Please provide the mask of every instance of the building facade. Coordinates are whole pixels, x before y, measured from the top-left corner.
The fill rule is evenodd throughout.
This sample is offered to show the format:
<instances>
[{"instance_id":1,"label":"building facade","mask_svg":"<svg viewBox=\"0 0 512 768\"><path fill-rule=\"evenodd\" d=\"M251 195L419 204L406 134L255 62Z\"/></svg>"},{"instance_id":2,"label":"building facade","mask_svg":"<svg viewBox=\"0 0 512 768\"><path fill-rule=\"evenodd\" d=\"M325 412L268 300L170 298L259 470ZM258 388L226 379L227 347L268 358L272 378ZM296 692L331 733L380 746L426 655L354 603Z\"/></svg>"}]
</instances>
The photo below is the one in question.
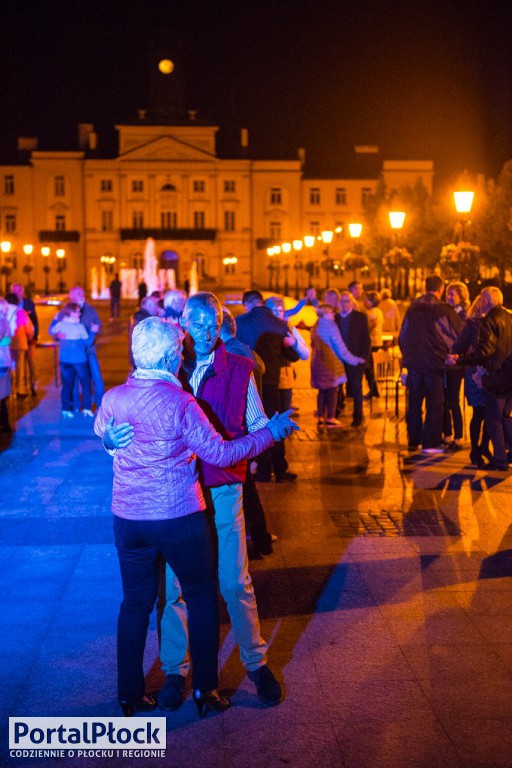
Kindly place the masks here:
<instances>
[{"instance_id":1,"label":"building facade","mask_svg":"<svg viewBox=\"0 0 512 768\"><path fill-rule=\"evenodd\" d=\"M36 291L64 289L77 282L89 288L93 268L113 273L125 268L142 269L146 238L153 237L160 268L175 268L178 283L182 285L195 261L201 286L233 287L266 286L269 276L268 246L341 227L341 239L331 247L343 249L348 223L364 220L365 200L375 192L378 178L350 179L305 179L301 160L253 160L248 158L224 159L217 156L215 142L217 127L205 125L152 125L141 123L117 126L119 139L118 152L111 158L95 157L93 148L97 138L89 125L88 148L78 152L32 151L26 164L0 166L0 238L2 242L1 267L5 283L15 280L33 284ZM433 162L384 161L381 174L388 187L397 188L421 179L428 191L432 190Z\"/></svg>"}]
</instances>

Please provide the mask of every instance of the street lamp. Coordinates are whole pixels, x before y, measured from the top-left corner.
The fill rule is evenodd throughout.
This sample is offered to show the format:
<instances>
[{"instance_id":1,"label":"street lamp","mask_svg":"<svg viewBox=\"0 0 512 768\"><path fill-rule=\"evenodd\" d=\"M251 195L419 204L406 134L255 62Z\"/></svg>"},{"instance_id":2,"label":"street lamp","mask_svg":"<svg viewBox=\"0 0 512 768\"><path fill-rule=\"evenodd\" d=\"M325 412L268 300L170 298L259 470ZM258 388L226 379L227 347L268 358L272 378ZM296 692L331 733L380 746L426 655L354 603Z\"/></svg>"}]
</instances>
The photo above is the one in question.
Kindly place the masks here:
<instances>
[{"instance_id":1,"label":"street lamp","mask_svg":"<svg viewBox=\"0 0 512 768\"><path fill-rule=\"evenodd\" d=\"M361 223L349 223L348 227L350 236L353 240L356 240L360 238L362 232L363 226Z\"/></svg>"},{"instance_id":2,"label":"street lamp","mask_svg":"<svg viewBox=\"0 0 512 768\"><path fill-rule=\"evenodd\" d=\"M288 255L290 254L292 246L290 242L283 242L281 246L282 251L286 256L286 260L283 265L283 269L285 274L284 287L284 294L288 296L289 290L288 276L289 270L290 265L288 259Z\"/></svg>"},{"instance_id":3,"label":"street lamp","mask_svg":"<svg viewBox=\"0 0 512 768\"><path fill-rule=\"evenodd\" d=\"M65 285L62 276L63 272L66 268L65 249L60 248L56 250L57 262L57 272L59 275L59 288L58 286L59 293L63 293L65 289Z\"/></svg>"},{"instance_id":4,"label":"street lamp","mask_svg":"<svg viewBox=\"0 0 512 768\"><path fill-rule=\"evenodd\" d=\"M393 231L393 249L398 248L399 242L399 232L403 229L405 218L405 211L389 211L389 218L390 226ZM392 271L392 289L394 295L398 287L396 286L398 271L398 253L394 249L392 256L394 263L392 263L393 270Z\"/></svg>"},{"instance_id":5,"label":"street lamp","mask_svg":"<svg viewBox=\"0 0 512 768\"><path fill-rule=\"evenodd\" d=\"M454 237L455 241L460 240L465 241L465 232L468 221L468 215L471 211L474 198L474 191L456 191L453 193L455 206L456 210L460 217L459 221L455 229Z\"/></svg>"},{"instance_id":6,"label":"street lamp","mask_svg":"<svg viewBox=\"0 0 512 768\"><path fill-rule=\"evenodd\" d=\"M12 244L10 241L2 241L0 244L0 252L4 255L5 259L5 264L2 264L1 271L4 276L4 293L7 293L8 287L8 280L11 270L10 262L7 257L11 250Z\"/></svg>"},{"instance_id":7,"label":"street lamp","mask_svg":"<svg viewBox=\"0 0 512 768\"><path fill-rule=\"evenodd\" d=\"M31 280L30 276L33 269L33 266L30 261L30 257L34 249L34 246L30 244L26 244L23 246L23 250L27 258L26 262L23 268L23 272L28 275L28 283L27 287L30 288L31 286Z\"/></svg>"},{"instance_id":8,"label":"street lamp","mask_svg":"<svg viewBox=\"0 0 512 768\"><path fill-rule=\"evenodd\" d=\"M324 263L326 274L326 290L328 290L330 286L330 280L329 282L330 272L329 245L333 241L334 232L330 230L325 230L321 232L321 238L325 246L324 251L325 258Z\"/></svg>"},{"instance_id":9,"label":"street lamp","mask_svg":"<svg viewBox=\"0 0 512 768\"><path fill-rule=\"evenodd\" d=\"M314 264L312 260L312 256L311 252L314 245L316 241L316 237L312 235L307 235L303 237L304 246L308 249L309 259L310 268L307 270L309 275L308 288L312 288L312 279L314 267Z\"/></svg>"},{"instance_id":10,"label":"street lamp","mask_svg":"<svg viewBox=\"0 0 512 768\"><path fill-rule=\"evenodd\" d=\"M51 268L48 262L48 258L50 255L50 248L44 245L41 249L41 254L44 259L43 267L43 271L45 275L45 295L49 295L49 281L48 276L51 270Z\"/></svg>"},{"instance_id":11,"label":"street lamp","mask_svg":"<svg viewBox=\"0 0 512 768\"><path fill-rule=\"evenodd\" d=\"M401 211L389 211L389 219L390 225L394 232L395 233L403 228L405 219L405 212Z\"/></svg>"},{"instance_id":12,"label":"street lamp","mask_svg":"<svg viewBox=\"0 0 512 768\"><path fill-rule=\"evenodd\" d=\"M268 265L269 275L269 291L272 291L272 281L273 263L269 261ZM271 260L275 253L273 246L267 248L267 255Z\"/></svg>"},{"instance_id":13,"label":"street lamp","mask_svg":"<svg viewBox=\"0 0 512 768\"><path fill-rule=\"evenodd\" d=\"M303 241L299 239L293 240L294 258L295 280L295 293L296 299L299 299L299 269L302 269L303 264L298 258L298 254L302 249L303 245Z\"/></svg>"}]
</instances>

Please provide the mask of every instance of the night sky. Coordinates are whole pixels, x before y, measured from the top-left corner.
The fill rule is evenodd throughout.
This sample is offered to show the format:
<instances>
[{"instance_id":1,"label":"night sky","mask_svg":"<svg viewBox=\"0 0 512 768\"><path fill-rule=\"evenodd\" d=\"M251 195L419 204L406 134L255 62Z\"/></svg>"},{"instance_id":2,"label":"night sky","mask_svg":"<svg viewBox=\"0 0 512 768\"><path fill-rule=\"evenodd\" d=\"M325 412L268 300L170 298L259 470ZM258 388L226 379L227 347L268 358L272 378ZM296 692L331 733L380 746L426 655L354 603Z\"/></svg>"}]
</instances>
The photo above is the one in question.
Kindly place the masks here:
<instances>
[{"instance_id":1,"label":"night sky","mask_svg":"<svg viewBox=\"0 0 512 768\"><path fill-rule=\"evenodd\" d=\"M2 27L0 100L3 116L0 127L0 141L3 149L18 135L39 135L47 146L57 147L76 135L77 122L93 122L100 127L136 117L136 110L147 105L146 73L149 42L164 28L170 28L170 42L180 41L188 77L188 106L198 109L200 117L220 125L249 127L252 147L261 154L295 157L297 146L307 147L308 173L326 176L342 174L356 143L378 144L385 158L435 159L438 181L448 181L464 170L495 175L512 155L512 2L371 0L261 1L217 2L134 0L89 1L3 0L1 18Z\"/></svg>"}]
</instances>

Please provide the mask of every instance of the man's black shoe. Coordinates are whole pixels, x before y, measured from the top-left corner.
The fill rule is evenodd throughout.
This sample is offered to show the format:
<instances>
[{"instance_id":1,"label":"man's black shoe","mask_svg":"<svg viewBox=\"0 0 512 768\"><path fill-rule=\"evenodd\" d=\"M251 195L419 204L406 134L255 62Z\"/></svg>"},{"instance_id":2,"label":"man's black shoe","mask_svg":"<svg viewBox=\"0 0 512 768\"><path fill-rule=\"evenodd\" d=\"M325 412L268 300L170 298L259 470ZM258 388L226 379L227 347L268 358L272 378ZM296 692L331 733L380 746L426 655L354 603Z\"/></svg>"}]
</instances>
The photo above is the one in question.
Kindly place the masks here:
<instances>
[{"instance_id":1,"label":"man's black shoe","mask_svg":"<svg viewBox=\"0 0 512 768\"><path fill-rule=\"evenodd\" d=\"M271 482L271 476L256 471L253 475L253 479L258 482L268 483Z\"/></svg>"},{"instance_id":2,"label":"man's black shoe","mask_svg":"<svg viewBox=\"0 0 512 768\"><path fill-rule=\"evenodd\" d=\"M267 665L263 665L254 671L247 671L248 678L255 684L258 698L264 703L270 706L276 705L280 703L282 698L281 686Z\"/></svg>"},{"instance_id":3,"label":"man's black shoe","mask_svg":"<svg viewBox=\"0 0 512 768\"><path fill-rule=\"evenodd\" d=\"M355 419L351 422L351 426L353 427L357 427L361 426L362 422L362 419Z\"/></svg>"},{"instance_id":4,"label":"man's black shoe","mask_svg":"<svg viewBox=\"0 0 512 768\"><path fill-rule=\"evenodd\" d=\"M166 675L165 682L163 688L159 691L157 699L158 701L158 705L162 710L175 711L182 705L184 698L185 679L182 675L176 674Z\"/></svg>"},{"instance_id":5,"label":"man's black shoe","mask_svg":"<svg viewBox=\"0 0 512 768\"><path fill-rule=\"evenodd\" d=\"M272 540L269 534L268 539L261 541L254 541L253 544L256 550L262 555L269 555L273 554L273 549Z\"/></svg>"},{"instance_id":6,"label":"man's black shoe","mask_svg":"<svg viewBox=\"0 0 512 768\"><path fill-rule=\"evenodd\" d=\"M292 472L287 471L282 474L276 476L276 483L290 482L294 482L297 478L298 476L297 474Z\"/></svg>"},{"instance_id":7,"label":"man's black shoe","mask_svg":"<svg viewBox=\"0 0 512 768\"><path fill-rule=\"evenodd\" d=\"M493 471L505 472L509 471L509 465L507 464L503 464L497 463L494 461L490 461L485 467L486 470Z\"/></svg>"}]
</instances>

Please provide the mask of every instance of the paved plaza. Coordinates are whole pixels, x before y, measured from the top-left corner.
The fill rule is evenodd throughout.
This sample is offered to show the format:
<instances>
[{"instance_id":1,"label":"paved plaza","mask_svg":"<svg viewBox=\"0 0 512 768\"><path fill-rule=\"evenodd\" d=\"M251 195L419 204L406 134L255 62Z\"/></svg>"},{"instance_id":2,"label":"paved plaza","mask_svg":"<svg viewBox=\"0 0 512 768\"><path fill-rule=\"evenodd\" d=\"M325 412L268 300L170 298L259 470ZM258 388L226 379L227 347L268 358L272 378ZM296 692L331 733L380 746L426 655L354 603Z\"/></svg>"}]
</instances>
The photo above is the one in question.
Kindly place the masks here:
<instances>
[{"instance_id":1,"label":"paved plaza","mask_svg":"<svg viewBox=\"0 0 512 768\"><path fill-rule=\"evenodd\" d=\"M28 766L216 768L496 768L512 764L512 475L469 468L468 451L426 458L407 454L403 394L397 419L392 397L387 412L382 398L366 409L365 429L350 429L350 400L340 428L318 430L314 416L315 396L308 386L307 364L301 363L294 398L301 430L286 443L291 469L299 474L296 483L259 485L271 531L278 535L274 555L250 562L264 633L270 643L269 664L284 684L285 701L275 709L262 706L242 668L224 608L221 615L221 687L231 693L233 706L228 712L200 721L189 695L179 712L167 714L167 758L114 759L22 760L8 757L7 716L119 716L116 700L115 631L121 591L110 516L111 460L93 433L91 419L60 420L60 391L53 381L52 349L40 349L41 389L37 400L19 405L15 435L0 440L0 579L2 747L0 765L24 768ZM106 323L99 352L107 387L122 381L127 372L127 308L120 322ZM146 657L149 689L164 682L158 659L156 619L152 615Z\"/></svg>"}]
</instances>

